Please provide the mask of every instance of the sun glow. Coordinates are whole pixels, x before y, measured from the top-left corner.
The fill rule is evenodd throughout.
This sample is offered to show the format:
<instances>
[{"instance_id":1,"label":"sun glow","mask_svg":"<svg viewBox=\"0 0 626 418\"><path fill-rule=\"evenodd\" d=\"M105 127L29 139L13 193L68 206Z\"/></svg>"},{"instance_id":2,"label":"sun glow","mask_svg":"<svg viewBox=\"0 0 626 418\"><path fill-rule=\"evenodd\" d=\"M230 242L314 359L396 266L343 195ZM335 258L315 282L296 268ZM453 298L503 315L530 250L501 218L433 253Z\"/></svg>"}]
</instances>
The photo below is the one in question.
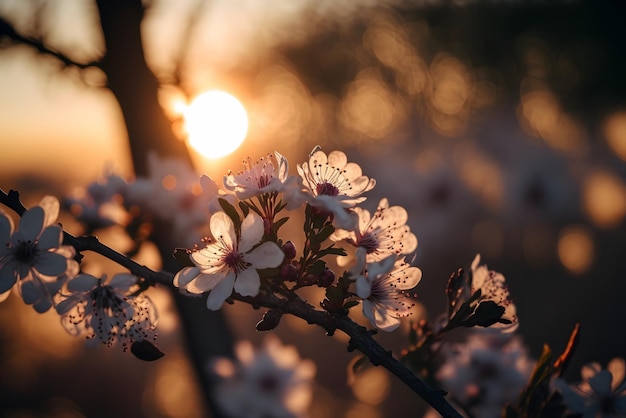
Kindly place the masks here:
<instances>
[{"instance_id":1,"label":"sun glow","mask_svg":"<svg viewBox=\"0 0 626 418\"><path fill-rule=\"evenodd\" d=\"M244 107L238 99L228 93L217 90L211 90L198 95L191 103L182 110L184 121L184 128L187 134L189 143L193 148L207 158L216 159L230 154L240 146L246 137L248 128L248 116Z\"/></svg>"}]
</instances>

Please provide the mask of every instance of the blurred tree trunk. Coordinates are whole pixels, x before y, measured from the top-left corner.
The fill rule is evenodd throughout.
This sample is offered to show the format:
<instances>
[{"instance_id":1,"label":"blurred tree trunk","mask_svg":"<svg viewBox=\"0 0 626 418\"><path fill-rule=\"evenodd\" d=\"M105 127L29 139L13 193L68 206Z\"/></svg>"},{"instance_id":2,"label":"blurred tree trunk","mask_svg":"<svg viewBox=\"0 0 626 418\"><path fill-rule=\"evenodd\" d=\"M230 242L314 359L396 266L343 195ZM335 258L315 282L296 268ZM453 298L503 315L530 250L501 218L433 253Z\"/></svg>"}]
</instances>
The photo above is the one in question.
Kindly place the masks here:
<instances>
[{"instance_id":1,"label":"blurred tree trunk","mask_svg":"<svg viewBox=\"0 0 626 418\"><path fill-rule=\"evenodd\" d=\"M108 86L117 99L123 113L128 132L131 152L136 175L143 176L148 175L147 156L150 151L155 152L162 157L174 157L182 159L191 166L191 161L185 144L174 136L170 123L160 106L158 100L158 81L148 67L144 56L141 38L140 27L145 10L140 0L97 0L97 4L106 46L106 54L100 64L108 79ZM221 415L211 400L211 378L207 370L210 360L217 356L233 357L232 336L221 311L213 312L206 309L205 298L188 298L175 292L174 297L176 301L185 333L189 351L211 413L216 417ZM158 227L154 230L165 231L154 238L160 250L165 269L174 272L180 268L171 255L173 243L168 237L167 228Z\"/></svg>"}]
</instances>

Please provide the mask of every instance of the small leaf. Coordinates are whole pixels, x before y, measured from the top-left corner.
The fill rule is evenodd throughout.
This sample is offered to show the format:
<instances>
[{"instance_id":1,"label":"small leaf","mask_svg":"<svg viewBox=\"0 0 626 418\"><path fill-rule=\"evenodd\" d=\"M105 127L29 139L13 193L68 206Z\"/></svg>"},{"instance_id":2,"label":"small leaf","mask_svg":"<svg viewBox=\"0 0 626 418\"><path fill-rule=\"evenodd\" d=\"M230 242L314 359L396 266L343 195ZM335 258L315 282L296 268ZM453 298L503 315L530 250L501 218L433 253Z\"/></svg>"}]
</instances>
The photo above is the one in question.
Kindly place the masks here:
<instances>
[{"instance_id":1,"label":"small leaf","mask_svg":"<svg viewBox=\"0 0 626 418\"><path fill-rule=\"evenodd\" d=\"M218 197L218 202L224 211L232 220L238 235L241 228L241 219L235 207L226 200Z\"/></svg>"},{"instance_id":2,"label":"small leaf","mask_svg":"<svg viewBox=\"0 0 626 418\"><path fill-rule=\"evenodd\" d=\"M289 220L289 217L284 217L274 222L274 226L276 231L282 226Z\"/></svg>"},{"instance_id":3,"label":"small leaf","mask_svg":"<svg viewBox=\"0 0 626 418\"><path fill-rule=\"evenodd\" d=\"M131 353L141 360L148 361L154 361L162 358L165 354L158 349L154 344L147 340L143 340L139 341L135 341L131 346Z\"/></svg>"},{"instance_id":4,"label":"small leaf","mask_svg":"<svg viewBox=\"0 0 626 418\"><path fill-rule=\"evenodd\" d=\"M326 226L320 230L316 236L316 238L320 243L323 242L334 232L335 228L331 225Z\"/></svg>"},{"instance_id":5,"label":"small leaf","mask_svg":"<svg viewBox=\"0 0 626 418\"><path fill-rule=\"evenodd\" d=\"M501 318L506 309L495 302L490 300L479 303L474 312L470 317L463 321L461 325L468 327L479 326L484 327L488 327L496 323L501 322Z\"/></svg>"},{"instance_id":6,"label":"small leaf","mask_svg":"<svg viewBox=\"0 0 626 418\"><path fill-rule=\"evenodd\" d=\"M317 260L311 265L307 268L306 272L313 275L317 277L323 273L326 267L326 263L325 262L321 260Z\"/></svg>"},{"instance_id":7,"label":"small leaf","mask_svg":"<svg viewBox=\"0 0 626 418\"><path fill-rule=\"evenodd\" d=\"M180 265L184 267L192 267L195 265L194 264L191 259L190 259L188 250L183 248L176 248L173 252L173 256Z\"/></svg>"},{"instance_id":8,"label":"small leaf","mask_svg":"<svg viewBox=\"0 0 626 418\"><path fill-rule=\"evenodd\" d=\"M343 306L343 307L346 311L355 306L359 305L360 302L355 300L353 300L346 302Z\"/></svg>"},{"instance_id":9,"label":"small leaf","mask_svg":"<svg viewBox=\"0 0 626 418\"><path fill-rule=\"evenodd\" d=\"M561 376L568 364L578 344L579 339L580 323L576 323L575 327L570 335L568 342L564 350L561 354L555 361L553 365L554 370Z\"/></svg>"},{"instance_id":10,"label":"small leaf","mask_svg":"<svg viewBox=\"0 0 626 418\"><path fill-rule=\"evenodd\" d=\"M239 206L243 214L244 218L249 214L250 210L250 208L245 202L241 201L239 202Z\"/></svg>"}]
</instances>

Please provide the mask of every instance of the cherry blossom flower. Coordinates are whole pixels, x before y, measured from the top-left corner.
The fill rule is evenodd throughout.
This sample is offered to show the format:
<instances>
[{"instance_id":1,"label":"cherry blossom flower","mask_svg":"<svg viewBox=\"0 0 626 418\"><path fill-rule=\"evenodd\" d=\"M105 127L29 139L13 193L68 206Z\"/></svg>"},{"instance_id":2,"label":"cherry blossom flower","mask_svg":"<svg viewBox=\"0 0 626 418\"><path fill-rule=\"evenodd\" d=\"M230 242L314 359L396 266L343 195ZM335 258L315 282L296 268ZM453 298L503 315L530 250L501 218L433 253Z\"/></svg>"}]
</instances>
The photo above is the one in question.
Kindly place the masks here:
<instances>
[{"instance_id":1,"label":"cherry blossom flower","mask_svg":"<svg viewBox=\"0 0 626 418\"><path fill-rule=\"evenodd\" d=\"M207 223L209 215L207 208L214 195L209 195L206 188L202 185L197 174L184 161L171 158L161 158L152 152L148 157L148 165L150 176L138 178L133 182L129 183L127 192L124 197L126 206L130 208L134 206L141 209L141 215L149 221L156 219L171 223L173 236L176 245L190 245L200 240L199 229Z\"/></svg>"},{"instance_id":2,"label":"cherry blossom flower","mask_svg":"<svg viewBox=\"0 0 626 418\"><path fill-rule=\"evenodd\" d=\"M333 151L327 155L317 145L310 154L308 162L297 165L297 170L302 180L306 201L313 206L333 214L336 224L341 228L350 230L356 227L356 219L348 210L366 199L362 194L372 189L376 184L375 180L362 175L361 167L357 163L348 162L345 154L340 151Z\"/></svg>"},{"instance_id":3,"label":"cherry blossom flower","mask_svg":"<svg viewBox=\"0 0 626 418\"><path fill-rule=\"evenodd\" d=\"M363 301L363 314L375 327L384 331L394 331L400 324L400 318L409 316L414 305L405 291L414 288L422 278L422 271L416 267L411 267L409 263L395 255L391 255L379 262L368 263L366 266L364 262L365 256L361 255L357 260L357 265L353 271L357 272L356 285L356 293Z\"/></svg>"},{"instance_id":4,"label":"cherry blossom flower","mask_svg":"<svg viewBox=\"0 0 626 418\"><path fill-rule=\"evenodd\" d=\"M379 203L378 208L372 217L367 210L357 207L353 209L359 219L357 228L353 231L341 229L336 230L330 238L335 241L344 240L366 252L366 262L380 261L391 254L402 255L410 254L416 249L418 244L417 239L406 224L408 217L406 210L398 205L390 207L387 199L383 198ZM345 257L338 257L339 265L346 265Z\"/></svg>"},{"instance_id":5,"label":"cherry blossom flower","mask_svg":"<svg viewBox=\"0 0 626 418\"><path fill-rule=\"evenodd\" d=\"M283 346L278 338L272 335L267 335L262 349L255 351L249 341L240 342L236 347L237 362L223 357L214 362L212 369L220 378L215 390L215 398L222 409L231 418L272 418L305 417L312 398L312 384L316 369L313 361L301 359L294 346Z\"/></svg>"},{"instance_id":6,"label":"cherry blossom flower","mask_svg":"<svg viewBox=\"0 0 626 418\"><path fill-rule=\"evenodd\" d=\"M3 300L6 295L16 283L19 291L25 303L30 304L39 312L46 312L53 304L53 297L60 289L65 279L74 275L78 270L78 265L73 259L75 252L73 247L62 245L63 236L61 227L54 225L59 214L59 204L58 200L47 195L39 205L25 211L16 230L10 217L0 214L0 295Z\"/></svg>"},{"instance_id":7,"label":"cherry blossom flower","mask_svg":"<svg viewBox=\"0 0 626 418\"><path fill-rule=\"evenodd\" d=\"M504 276L500 273L490 270L484 265L480 265L480 255L476 255L471 265L471 273L467 274L461 270L450 278L446 290L449 301L449 323L445 326L450 329L461 325L467 327L479 326L487 327L508 333L515 331L519 325L516 308L510 297Z\"/></svg>"},{"instance_id":8,"label":"cherry blossom flower","mask_svg":"<svg viewBox=\"0 0 626 418\"><path fill-rule=\"evenodd\" d=\"M196 266L183 268L174 276L174 285L185 289L191 293L198 294L210 291L207 301L207 307L211 310L218 310L226 299L232 294L233 290L244 296L256 296L260 288L260 279L257 269L276 267L283 261L284 253L276 243L269 241L260 243L264 232L263 219L252 211L242 222L240 236L237 236L233 222L230 217L223 212L217 212L210 218L210 229L215 241L200 249L191 253L190 258Z\"/></svg>"},{"instance_id":9,"label":"cherry blossom flower","mask_svg":"<svg viewBox=\"0 0 626 418\"><path fill-rule=\"evenodd\" d=\"M156 310L153 303L149 297L142 294L132 297L132 293L136 288L137 278L130 274L123 273L117 274L109 280L105 277L99 278L83 273L68 281L67 286L67 293L63 294L64 299L56 305L56 312L62 316L62 323L65 329L72 335L81 335L93 340L101 342L109 347L118 344L126 351L134 342L156 338L154 331L158 319Z\"/></svg>"},{"instance_id":10,"label":"cherry blossom flower","mask_svg":"<svg viewBox=\"0 0 626 418\"><path fill-rule=\"evenodd\" d=\"M626 416L626 382L624 378L626 370L625 361L621 358L615 358L608 363L607 369L602 369L599 363L595 362L584 366L581 371L582 382L575 385L568 385L563 379L557 379L554 383L555 387L562 393L564 403L571 412L579 414L584 418L597 418L620 417Z\"/></svg>"},{"instance_id":11,"label":"cherry blossom flower","mask_svg":"<svg viewBox=\"0 0 626 418\"><path fill-rule=\"evenodd\" d=\"M444 388L454 400L460 403L476 417L497 418L501 416L502 410L507 403L514 403L525 386L534 366L534 361L528 357L526 349L519 338L509 338L509 335L478 332L470 335L467 341L462 344L448 345L443 346L442 352L445 356L445 361L436 373L436 377Z\"/></svg>"},{"instance_id":12,"label":"cherry blossom flower","mask_svg":"<svg viewBox=\"0 0 626 418\"><path fill-rule=\"evenodd\" d=\"M93 231L97 229L115 225L124 225L128 224L129 214L123 206L123 196L126 194L128 186L124 179L114 174L109 174L102 180L89 184L85 190L63 199L63 207L70 211L75 218L83 223L87 226L87 231Z\"/></svg>"},{"instance_id":13,"label":"cherry blossom flower","mask_svg":"<svg viewBox=\"0 0 626 418\"><path fill-rule=\"evenodd\" d=\"M250 158L243 161L245 170L234 175L231 171L227 176L224 176L224 187L228 190L234 192L238 198L243 200L266 193L279 192L283 190L284 184L287 180L288 176L288 161L284 156L275 151L274 155L270 154L265 158L262 158L253 164Z\"/></svg>"}]
</instances>

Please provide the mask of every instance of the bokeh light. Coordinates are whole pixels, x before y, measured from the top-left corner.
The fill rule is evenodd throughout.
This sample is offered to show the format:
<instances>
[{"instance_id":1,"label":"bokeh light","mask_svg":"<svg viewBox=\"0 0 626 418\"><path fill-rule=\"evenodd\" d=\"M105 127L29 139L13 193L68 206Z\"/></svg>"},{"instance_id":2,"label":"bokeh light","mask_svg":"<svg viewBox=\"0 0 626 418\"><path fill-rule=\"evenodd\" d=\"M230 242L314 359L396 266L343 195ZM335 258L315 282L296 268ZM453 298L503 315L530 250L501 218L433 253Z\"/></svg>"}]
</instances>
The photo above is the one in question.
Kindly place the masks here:
<instances>
[{"instance_id":1,"label":"bokeh light","mask_svg":"<svg viewBox=\"0 0 626 418\"><path fill-rule=\"evenodd\" d=\"M561 231L558 242L558 253L559 259L565 268L574 274L582 274L589 270L593 262L595 245L589 229L582 226L575 225L566 227Z\"/></svg>"}]
</instances>

